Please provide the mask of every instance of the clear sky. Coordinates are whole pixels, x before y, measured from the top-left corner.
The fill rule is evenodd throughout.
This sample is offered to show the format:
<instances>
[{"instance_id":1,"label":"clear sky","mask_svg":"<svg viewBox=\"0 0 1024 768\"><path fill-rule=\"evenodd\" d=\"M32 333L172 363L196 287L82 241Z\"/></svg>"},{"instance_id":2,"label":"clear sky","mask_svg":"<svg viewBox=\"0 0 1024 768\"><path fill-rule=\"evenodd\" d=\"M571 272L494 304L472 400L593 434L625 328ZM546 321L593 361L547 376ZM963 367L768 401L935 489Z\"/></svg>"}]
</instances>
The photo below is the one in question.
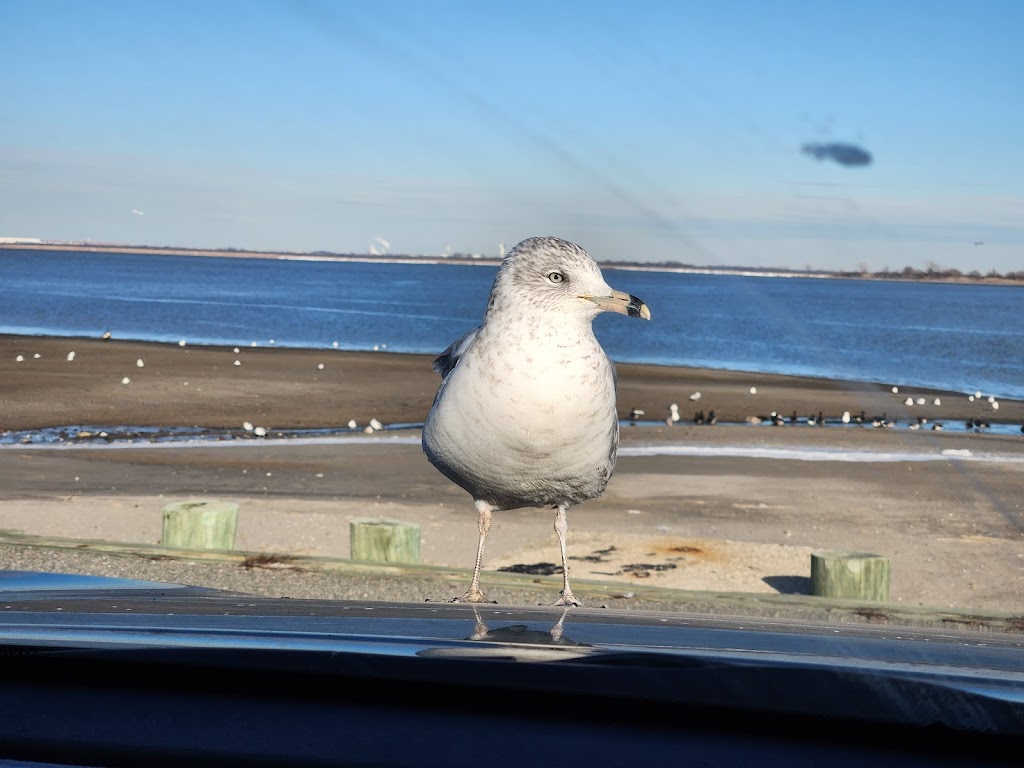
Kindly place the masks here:
<instances>
[{"instance_id":1,"label":"clear sky","mask_svg":"<svg viewBox=\"0 0 1024 768\"><path fill-rule=\"evenodd\" d=\"M1006 272L1024 270L1024 7L1020 0L812 0L555 2L256 0L0 0L0 235L196 247L368 253L375 237L388 242L391 253L479 252L490 256L530 235L559 235L579 242L599 259L836 269L927 267ZM872 164L852 167L800 152L806 142L856 144L872 153Z\"/></svg>"}]
</instances>

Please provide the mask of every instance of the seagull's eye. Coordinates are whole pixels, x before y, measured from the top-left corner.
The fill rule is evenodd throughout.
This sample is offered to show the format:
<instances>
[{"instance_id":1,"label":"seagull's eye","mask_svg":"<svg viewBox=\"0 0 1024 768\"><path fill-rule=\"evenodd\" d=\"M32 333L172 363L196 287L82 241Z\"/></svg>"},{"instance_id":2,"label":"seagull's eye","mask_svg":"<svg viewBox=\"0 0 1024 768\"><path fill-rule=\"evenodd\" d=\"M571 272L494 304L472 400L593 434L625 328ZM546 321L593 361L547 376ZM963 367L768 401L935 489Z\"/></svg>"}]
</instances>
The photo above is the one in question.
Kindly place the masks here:
<instances>
[{"instance_id":1,"label":"seagull's eye","mask_svg":"<svg viewBox=\"0 0 1024 768\"><path fill-rule=\"evenodd\" d=\"M547 279L551 282L556 284L561 283L566 279L562 273L556 271L548 274Z\"/></svg>"}]
</instances>

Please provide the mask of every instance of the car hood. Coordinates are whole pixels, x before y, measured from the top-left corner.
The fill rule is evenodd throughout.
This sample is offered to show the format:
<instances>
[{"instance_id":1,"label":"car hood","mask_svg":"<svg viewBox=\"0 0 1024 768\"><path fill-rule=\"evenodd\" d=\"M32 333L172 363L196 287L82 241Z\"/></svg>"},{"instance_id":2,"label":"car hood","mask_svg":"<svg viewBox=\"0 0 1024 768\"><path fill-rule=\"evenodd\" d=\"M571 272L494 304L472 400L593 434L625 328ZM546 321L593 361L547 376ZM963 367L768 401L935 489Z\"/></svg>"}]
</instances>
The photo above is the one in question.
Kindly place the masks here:
<instances>
[{"instance_id":1,"label":"car hood","mask_svg":"<svg viewBox=\"0 0 1024 768\"><path fill-rule=\"evenodd\" d=\"M277 652L343 655L365 659L428 659L471 662L620 669L703 670L717 679L716 686L690 686L674 692L646 675L647 695L708 699L751 695L750 678L761 679L758 689L777 706L798 676L826 675L865 682L889 696L894 685L937 686L947 693L1007 704L1018 717L1024 700L1024 635L953 630L668 613L460 604L306 600L261 597L183 585L88 576L3 571L0 575L0 646L41 649L230 651L234 654ZM815 704L843 708L841 697L830 696Z\"/></svg>"}]
</instances>

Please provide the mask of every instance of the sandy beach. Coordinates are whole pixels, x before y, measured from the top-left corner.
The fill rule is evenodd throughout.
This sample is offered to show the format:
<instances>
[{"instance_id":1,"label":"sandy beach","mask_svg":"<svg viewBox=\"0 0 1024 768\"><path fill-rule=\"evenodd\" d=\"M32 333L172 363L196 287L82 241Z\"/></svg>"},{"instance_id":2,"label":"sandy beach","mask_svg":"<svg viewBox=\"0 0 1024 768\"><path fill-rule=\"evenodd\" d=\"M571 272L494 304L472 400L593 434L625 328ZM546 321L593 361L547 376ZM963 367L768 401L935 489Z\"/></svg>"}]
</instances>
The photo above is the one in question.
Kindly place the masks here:
<instances>
[{"instance_id":1,"label":"sandy beach","mask_svg":"<svg viewBox=\"0 0 1024 768\"><path fill-rule=\"evenodd\" d=\"M645 411L639 425L623 427L619 463L605 496L569 512L573 580L621 583L624 594L641 585L716 592L803 594L809 589L809 556L813 550L868 551L891 558L893 604L1021 613L1024 594L1024 403L971 401L962 393L890 388L900 382L858 383L673 367L619 365L619 411L625 419L632 408ZM0 530L16 534L159 545L162 508L171 501L195 497L230 500L240 504L238 547L247 551L333 559L349 557L348 524L353 517L381 516L420 524L424 565L469 569L476 540L475 514L468 496L430 467L419 447L419 429L438 384L428 356L322 350L202 347L85 339L0 336L0 433L87 425L94 434L49 447L17 443L0 448ZM488 542L484 581L499 569L558 562L551 512L527 508L498 514ZM195 427L238 438L194 445L141 444L112 448L96 431L122 426ZM360 428L331 441L275 439L275 431L345 426L352 419ZM935 423L960 425L974 418L1014 427L1001 433L930 429ZM839 423L843 411L897 421L891 428ZM439 600L462 592L464 584L438 582ZM776 427L762 421L774 411L800 421ZM717 425L692 423L696 412L716 413ZM361 430L373 417L389 428L365 436ZM679 405L680 423L665 425L671 402ZM804 418L822 412L828 426L808 427ZM263 440L242 428L245 422L268 429ZM174 573L188 584L189 571Z\"/></svg>"},{"instance_id":2,"label":"sandy beach","mask_svg":"<svg viewBox=\"0 0 1024 768\"><path fill-rule=\"evenodd\" d=\"M304 350L267 347L212 347L94 339L0 336L0 429L15 430L81 424L239 428L245 421L271 428L342 427L352 418L364 427L372 417L386 424L423 422L440 379L431 369L432 356L332 350ZM715 412L720 422L744 423L751 417L766 418L773 412L802 419L820 412L828 419L837 419L845 412L896 419L905 426L919 416L929 419L929 429L935 422L962 423L969 418L1019 425L1024 421L1024 403L1004 400L995 410L984 398L971 403L964 394L917 388L890 391L898 382L867 383L666 366L618 364L620 417L626 419L632 409L644 410L643 420L661 422L669 415L669 404L677 403L684 424L698 411ZM904 405L909 396L916 405Z\"/></svg>"}]
</instances>

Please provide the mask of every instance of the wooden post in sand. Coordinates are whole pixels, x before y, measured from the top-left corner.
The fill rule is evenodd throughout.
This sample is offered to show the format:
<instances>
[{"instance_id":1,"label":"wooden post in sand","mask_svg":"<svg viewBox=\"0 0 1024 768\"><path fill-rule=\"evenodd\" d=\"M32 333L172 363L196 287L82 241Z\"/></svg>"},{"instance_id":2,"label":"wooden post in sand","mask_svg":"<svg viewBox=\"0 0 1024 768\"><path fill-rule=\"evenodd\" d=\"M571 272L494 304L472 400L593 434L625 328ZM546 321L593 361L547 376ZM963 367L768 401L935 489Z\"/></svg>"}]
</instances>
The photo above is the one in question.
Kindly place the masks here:
<instances>
[{"instance_id":1,"label":"wooden post in sand","mask_svg":"<svg viewBox=\"0 0 1024 768\"><path fill-rule=\"evenodd\" d=\"M350 522L351 559L356 560L418 564L420 560L420 526L414 523L378 518L357 518Z\"/></svg>"},{"instance_id":2,"label":"wooden post in sand","mask_svg":"<svg viewBox=\"0 0 1024 768\"><path fill-rule=\"evenodd\" d=\"M193 499L165 505L163 512L163 525L162 542L164 546L183 549L206 549L230 551L234 549L237 524L238 503L212 500Z\"/></svg>"},{"instance_id":3,"label":"wooden post in sand","mask_svg":"<svg viewBox=\"0 0 1024 768\"><path fill-rule=\"evenodd\" d=\"M888 558L873 554L819 551L811 553L811 594L817 596L885 602L889 600L890 578L890 564Z\"/></svg>"}]
</instances>

